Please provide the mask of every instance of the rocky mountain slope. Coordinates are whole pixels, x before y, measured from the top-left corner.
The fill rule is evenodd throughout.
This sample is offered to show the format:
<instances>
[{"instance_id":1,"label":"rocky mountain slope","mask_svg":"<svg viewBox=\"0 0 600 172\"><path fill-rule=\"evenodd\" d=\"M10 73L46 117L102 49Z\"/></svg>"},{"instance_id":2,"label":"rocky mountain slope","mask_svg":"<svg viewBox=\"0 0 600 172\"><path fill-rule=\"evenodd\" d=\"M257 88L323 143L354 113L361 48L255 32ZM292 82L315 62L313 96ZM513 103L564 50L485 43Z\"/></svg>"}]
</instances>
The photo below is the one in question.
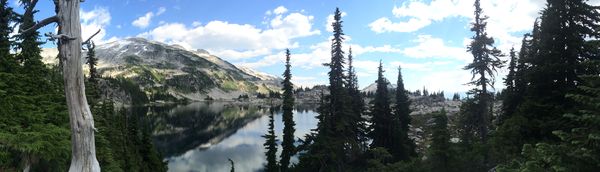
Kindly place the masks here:
<instances>
[{"instance_id":1,"label":"rocky mountain slope","mask_svg":"<svg viewBox=\"0 0 600 172\"><path fill-rule=\"evenodd\" d=\"M244 94L267 93L272 90L280 90L280 78L254 71L248 68L240 68L204 50L195 50L189 51L178 45L170 45L141 38L129 38L96 46L96 56L99 61L97 68L102 76L116 78L123 77L136 83L150 98L173 97L179 99L202 100L208 97L215 99L232 99ZM55 55L52 50L45 50L43 54L46 62L52 62Z\"/></svg>"}]
</instances>

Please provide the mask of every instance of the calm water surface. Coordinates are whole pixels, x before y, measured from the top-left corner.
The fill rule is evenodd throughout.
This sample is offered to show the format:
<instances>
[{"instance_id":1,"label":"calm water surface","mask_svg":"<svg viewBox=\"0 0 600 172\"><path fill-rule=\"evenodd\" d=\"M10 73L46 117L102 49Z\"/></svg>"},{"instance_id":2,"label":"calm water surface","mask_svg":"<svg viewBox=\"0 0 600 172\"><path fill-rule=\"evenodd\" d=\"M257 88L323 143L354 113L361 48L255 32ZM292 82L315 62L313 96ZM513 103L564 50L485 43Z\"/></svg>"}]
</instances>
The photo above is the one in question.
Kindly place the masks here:
<instances>
[{"instance_id":1,"label":"calm water surface","mask_svg":"<svg viewBox=\"0 0 600 172\"><path fill-rule=\"evenodd\" d=\"M154 135L153 139L156 146L168 162L169 171L178 172L229 172L230 168L229 158L235 162L235 170L241 172L260 171L266 162L264 154L265 150L263 145L265 141L262 136L267 132L269 120L268 116L269 112L268 108L257 105L231 105L227 103L219 102L211 103L199 102L186 105L181 105L173 107L152 107L147 118L152 126ZM296 124L295 138L301 138L317 125L316 113L314 111L314 106L306 105L298 105L294 113L294 120ZM275 111L275 130L277 135L278 143L281 144L283 124L280 111ZM278 152L282 151L280 145ZM293 162L298 160L293 158Z\"/></svg>"}]
</instances>

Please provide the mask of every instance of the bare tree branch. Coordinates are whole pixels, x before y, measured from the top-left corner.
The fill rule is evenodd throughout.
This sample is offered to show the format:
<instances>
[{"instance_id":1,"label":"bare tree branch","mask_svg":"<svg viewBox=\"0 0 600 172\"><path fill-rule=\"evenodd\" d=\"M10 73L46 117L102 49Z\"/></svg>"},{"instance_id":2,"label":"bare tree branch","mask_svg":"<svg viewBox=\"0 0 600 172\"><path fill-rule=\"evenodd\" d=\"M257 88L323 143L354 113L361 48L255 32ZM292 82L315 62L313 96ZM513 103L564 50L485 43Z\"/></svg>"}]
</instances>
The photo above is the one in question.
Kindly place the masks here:
<instances>
[{"instance_id":1,"label":"bare tree branch","mask_svg":"<svg viewBox=\"0 0 600 172\"><path fill-rule=\"evenodd\" d=\"M53 34L48 33L44 35L48 37L52 40L74 40L78 38L73 37L63 34L54 35L54 34Z\"/></svg>"},{"instance_id":2,"label":"bare tree branch","mask_svg":"<svg viewBox=\"0 0 600 172\"><path fill-rule=\"evenodd\" d=\"M24 29L20 29L20 33L18 34L24 34L32 32L37 30L42 27L46 26L52 23L58 23L59 21L59 20L58 16L53 16L42 20L38 22L33 26L30 28L23 30Z\"/></svg>"},{"instance_id":3,"label":"bare tree branch","mask_svg":"<svg viewBox=\"0 0 600 172\"><path fill-rule=\"evenodd\" d=\"M99 29L99 30L83 42L82 41L82 45L89 44L92 38L94 37L101 32L101 29Z\"/></svg>"}]
</instances>

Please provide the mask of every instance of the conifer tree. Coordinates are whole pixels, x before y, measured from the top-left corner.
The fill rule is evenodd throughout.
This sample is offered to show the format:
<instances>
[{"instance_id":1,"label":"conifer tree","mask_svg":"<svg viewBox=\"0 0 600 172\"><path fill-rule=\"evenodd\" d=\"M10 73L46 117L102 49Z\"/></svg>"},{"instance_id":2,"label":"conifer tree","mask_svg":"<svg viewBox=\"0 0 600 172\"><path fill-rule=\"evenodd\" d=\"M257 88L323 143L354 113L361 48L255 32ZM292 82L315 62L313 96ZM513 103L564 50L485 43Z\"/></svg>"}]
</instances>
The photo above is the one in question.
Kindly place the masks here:
<instances>
[{"instance_id":1,"label":"conifer tree","mask_svg":"<svg viewBox=\"0 0 600 172\"><path fill-rule=\"evenodd\" d=\"M536 49L531 57L527 58L526 61L530 67L525 75L527 83L526 95L519 109L520 113L532 122L527 126L530 133L530 137L522 139L531 141L558 140L551 132L557 130L567 130L573 126L563 124L563 114L573 111L574 102L566 98L566 94L574 90L581 81L578 75L594 74L592 70L587 70L581 63L590 59L586 54L594 50L590 47L585 46L585 38L597 38L600 19L600 13L596 10L599 8L587 4L585 0L561 1L549 0L546 7L542 13L538 36L532 44Z\"/></svg>"},{"instance_id":2,"label":"conifer tree","mask_svg":"<svg viewBox=\"0 0 600 172\"><path fill-rule=\"evenodd\" d=\"M18 35L18 39L22 42L16 44L16 47L21 50L21 51L17 57L18 59L25 69L24 73L28 73L34 76L43 76L44 73L46 73L46 69L42 61L41 52L40 46L42 43L38 41L39 37L39 32L35 31L30 32ZM21 0L21 4L24 6L25 10L24 14L20 18L21 28L29 28L35 25L34 14L38 11L34 10L37 3L33 3L30 1L25 0Z\"/></svg>"},{"instance_id":3,"label":"conifer tree","mask_svg":"<svg viewBox=\"0 0 600 172\"><path fill-rule=\"evenodd\" d=\"M432 136L431 144L428 151L428 160L430 167L430 171L446 171L451 170L450 165L450 146L451 148L450 139L450 133L448 129L448 121L445 110L443 110L434 114L433 119L434 123L431 130Z\"/></svg>"},{"instance_id":4,"label":"conifer tree","mask_svg":"<svg viewBox=\"0 0 600 172\"><path fill-rule=\"evenodd\" d=\"M286 49L286 61L285 70L283 74L284 79L282 82L283 88L283 107L282 105L283 113L282 118L284 125L283 134L282 151L280 163L281 167L281 171L287 171L290 164L290 159L295 153L296 149L294 144L295 142L294 131L295 133L295 123L293 119L293 114L294 100L293 85L291 81L292 77L291 70L290 58L290 54L289 49Z\"/></svg>"},{"instance_id":5,"label":"conifer tree","mask_svg":"<svg viewBox=\"0 0 600 172\"><path fill-rule=\"evenodd\" d=\"M378 78L376 82L377 88L374 99L371 102L372 105L371 110L371 131L370 135L372 139L371 148L380 147L385 148L389 151L393 153L394 145L398 143L394 143L394 137L392 129L394 125L394 121L399 121L393 119L392 112L390 106L388 90L388 82L383 75L383 67L381 61L378 70Z\"/></svg>"},{"instance_id":6,"label":"conifer tree","mask_svg":"<svg viewBox=\"0 0 600 172\"><path fill-rule=\"evenodd\" d=\"M516 84L515 84L517 69L518 71L517 65L517 61L518 61L516 53L513 47L511 49L509 54L510 60L508 68L508 73L505 79L504 83L506 87L504 91L503 92L504 95L502 99L503 99L503 112L500 117L499 120L499 124L501 124L504 120L508 118L509 114L512 114L516 108L516 104L512 102L516 99L518 91L516 89Z\"/></svg>"},{"instance_id":7,"label":"conifer tree","mask_svg":"<svg viewBox=\"0 0 600 172\"><path fill-rule=\"evenodd\" d=\"M349 161L355 159L350 157L355 149L361 148L355 126L357 122L353 117L348 94L347 84L345 81L347 77L344 74L344 53L342 49L343 38L342 23L341 19L342 15L337 7L334 16L334 22L332 23L333 31L333 36L331 48L331 62L324 65L330 68L329 75L329 86L330 95L326 96L322 99L324 101L318 109L319 113L317 117L319 121L315 135L308 151L300 158L299 169L308 171L312 170L337 171L345 171Z\"/></svg>"},{"instance_id":8,"label":"conifer tree","mask_svg":"<svg viewBox=\"0 0 600 172\"><path fill-rule=\"evenodd\" d=\"M85 45L87 50L87 54L86 59L87 59L86 64L88 64L89 74L89 82L92 83L96 84L99 77L99 75L97 71L96 66L98 62L98 60L95 56L95 45L93 41L90 41Z\"/></svg>"},{"instance_id":9,"label":"conifer tree","mask_svg":"<svg viewBox=\"0 0 600 172\"><path fill-rule=\"evenodd\" d=\"M265 154L267 162L265 166L265 172L277 172L279 171L279 167L278 167L276 154L277 152L277 141L274 129L274 112L273 107L270 107L269 112L270 110L269 119L269 127L267 132L268 133L262 136L265 138L265 143L262 145L264 145L266 150Z\"/></svg>"},{"instance_id":10,"label":"conifer tree","mask_svg":"<svg viewBox=\"0 0 600 172\"><path fill-rule=\"evenodd\" d=\"M338 140L339 144L333 146L335 154L333 157L337 157L335 164L339 165L344 164L344 159L347 152L357 147L358 147L357 135L354 128L352 128L354 123L349 105L349 96L345 85L344 66L345 62L344 57L344 52L342 48L344 34L342 28L343 21L341 19L342 15L338 7L334 14L334 21L332 24L333 30L333 34L331 50L331 62L326 66L330 67L329 78L329 87L330 91L329 102L329 113L331 116L332 125L330 125L334 140Z\"/></svg>"},{"instance_id":11,"label":"conifer tree","mask_svg":"<svg viewBox=\"0 0 600 172\"><path fill-rule=\"evenodd\" d=\"M455 101L460 101L461 97L460 99L460 94L456 93L454 93L453 96L452 100Z\"/></svg>"},{"instance_id":12,"label":"conifer tree","mask_svg":"<svg viewBox=\"0 0 600 172\"><path fill-rule=\"evenodd\" d=\"M87 42L84 46L87 51L86 61L86 64L88 64L89 74L89 76L85 85L86 87L86 97L90 106L90 108L94 108L94 107L98 102L101 97L100 94L100 89L98 83L99 75L96 68L97 62L98 61L96 57L95 56L95 44L91 41Z\"/></svg>"},{"instance_id":13,"label":"conifer tree","mask_svg":"<svg viewBox=\"0 0 600 172\"><path fill-rule=\"evenodd\" d=\"M14 13L12 8L8 6L8 0L0 0L0 72L14 72L17 68L18 65L16 60L13 55L10 54L11 45L10 38L9 34L11 33L13 29L9 24L14 21Z\"/></svg>"},{"instance_id":14,"label":"conifer tree","mask_svg":"<svg viewBox=\"0 0 600 172\"><path fill-rule=\"evenodd\" d=\"M23 19L33 16L17 18L18 14L14 13L11 8L7 6L7 1L0 1L0 123L0 162L0 171L26 170L37 171L66 171L65 164L68 164L69 139L67 126L68 120L66 113L66 104L62 100L61 79L56 79L53 72L39 72L47 70L39 58L33 57L22 66L18 62L16 57L25 57L23 53L39 57L39 54L31 53L39 50L38 44L24 41L15 42L7 37L12 30L10 25L14 23L23 24ZM26 45L19 54L11 54L10 49L11 44L20 47ZM26 14L32 14L33 6L25 6ZM16 40L23 40L20 36Z\"/></svg>"},{"instance_id":15,"label":"conifer tree","mask_svg":"<svg viewBox=\"0 0 600 172\"><path fill-rule=\"evenodd\" d=\"M359 89L358 82L355 69L353 65L353 60L352 49L350 46L348 53L348 61L347 80L347 84L346 88L348 89L348 93L350 97L350 105L352 112L352 120L355 121L353 126L351 128L355 129L354 133L357 133L358 141L360 147L352 150L353 156L354 158L358 157L362 153L367 150L368 146L367 140L368 141L366 121L363 117L363 113L365 109L365 105L364 102L363 97Z\"/></svg>"},{"instance_id":16,"label":"conifer tree","mask_svg":"<svg viewBox=\"0 0 600 172\"><path fill-rule=\"evenodd\" d=\"M409 160L409 158L416 155L415 147L416 146L412 139L408 138L409 126L411 124L411 120L410 113L411 113L410 106L410 101L407 93L409 92L405 89L402 76L401 68L399 65L398 69L397 88L396 86L395 96L396 104L394 108L394 121L395 121L393 125L394 137L398 137L395 141L400 142L393 144L398 147L391 152L397 159L402 160Z\"/></svg>"},{"instance_id":17,"label":"conifer tree","mask_svg":"<svg viewBox=\"0 0 600 172\"><path fill-rule=\"evenodd\" d=\"M475 95L476 102L477 104L472 108L476 108L475 113L467 116L473 118L472 123L466 125L475 125L476 138L484 142L487 140L489 123L491 118L491 108L492 98L488 89L488 86L493 87L495 79L494 75L497 71L497 69L502 67L504 62L499 59L499 57L503 56L500 50L496 49L493 45L494 43L494 39L488 36L486 31L487 21L487 16L483 16L481 7L480 6L480 0L475 0L474 6L475 8L475 20L472 24L471 30L475 33L473 40L467 50L473 54L473 62L464 67L465 70L471 70L474 79L469 84L477 86L469 93Z\"/></svg>"},{"instance_id":18,"label":"conifer tree","mask_svg":"<svg viewBox=\"0 0 600 172\"><path fill-rule=\"evenodd\" d=\"M555 149L547 145L553 145L564 137L552 133L556 131L569 131L578 126L564 117L564 113L571 114L577 110L577 101L567 98L568 94L576 91L576 87L585 82L578 76L587 75L598 75L597 67L590 67L582 63L598 57L591 54L598 51L596 47L586 45L586 39L594 40L598 38L598 31L600 19L600 14L597 7L589 5L586 0L561 1L553 0L548 0L545 8L541 14L541 23L536 22L530 37L519 54L518 68L515 78L516 89L521 95L516 103L517 108L508 121L497 132L504 146L497 146L502 150L499 154L508 156L505 161L521 156L523 151L526 157L537 157L538 151L555 152L544 149L548 148ZM540 145L532 148L533 144Z\"/></svg>"},{"instance_id":19,"label":"conifer tree","mask_svg":"<svg viewBox=\"0 0 600 172\"><path fill-rule=\"evenodd\" d=\"M97 157L100 164L103 170L108 171L123 171L121 165L115 160L122 158L115 154L114 149L118 149L118 147L113 147L114 143L111 144L111 136L115 130L110 128L115 126L110 124L111 122L111 118L114 113L114 109L113 102L107 100L103 100L98 106L94 106L91 110L95 115L94 122L97 128L97 133L95 141L98 146L97 153Z\"/></svg>"},{"instance_id":20,"label":"conifer tree","mask_svg":"<svg viewBox=\"0 0 600 172\"><path fill-rule=\"evenodd\" d=\"M583 83L578 88L577 93L568 94L567 98L571 99L576 103L577 111L572 113L568 113L564 115L569 123L574 123L577 127L567 130L556 130L551 133L560 138L557 143L542 142L535 144L524 144L522 153L524 156L524 160L516 162L517 165L501 165L498 169L506 171L512 170L513 171L595 171L600 168L600 145L598 143L600 132L600 111L598 110L600 99L600 77L597 75L584 75L580 77Z\"/></svg>"}]
</instances>

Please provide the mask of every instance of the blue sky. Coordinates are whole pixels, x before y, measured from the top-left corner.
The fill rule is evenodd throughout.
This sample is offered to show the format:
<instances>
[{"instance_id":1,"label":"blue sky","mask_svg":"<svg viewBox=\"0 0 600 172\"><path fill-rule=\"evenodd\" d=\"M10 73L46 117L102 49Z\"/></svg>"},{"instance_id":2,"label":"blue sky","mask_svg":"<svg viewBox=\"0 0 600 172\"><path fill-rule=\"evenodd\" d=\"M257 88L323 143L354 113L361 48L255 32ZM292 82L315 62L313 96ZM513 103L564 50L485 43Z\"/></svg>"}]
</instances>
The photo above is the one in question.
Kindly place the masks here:
<instances>
[{"instance_id":1,"label":"blue sky","mask_svg":"<svg viewBox=\"0 0 600 172\"><path fill-rule=\"evenodd\" d=\"M282 1L268 0L87 0L82 5L82 25L84 38L102 27L102 33L95 38L95 42L108 42L129 37L142 37L171 44L178 44L190 49L203 49L237 65L250 67L259 71L278 76L283 72L284 48L291 48L294 82L298 85L326 84L327 80L327 68L320 65L329 61L331 31L328 27L332 12L338 7L344 12L343 29L347 37L344 49L352 46L361 88L375 81L378 61L382 60L386 69L386 77L395 83L398 65L402 65L405 84L409 90L416 90L425 86L430 90L443 90L447 93L467 91L470 87L463 85L472 78L469 72L461 69L473 58L466 50L466 45L473 34L468 30L473 14L473 0L405 0L385 1L341 0L286 0ZM485 14L489 16L488 34L496 39L496 46L506 53L513 45L518 49L522 35L530 30L534 20L545 1L541 0L484 0L482 6ZM53 7L49 0L44 0L37 6L41 12L36 16L40 19L52 15ZM501 79L506 71L501 69L496 86L501 89ZM53 31L51 27L47 27L43 32ZM598 4L599 0L595 0L591 3Z\"/></svg>"}]
</instances>

